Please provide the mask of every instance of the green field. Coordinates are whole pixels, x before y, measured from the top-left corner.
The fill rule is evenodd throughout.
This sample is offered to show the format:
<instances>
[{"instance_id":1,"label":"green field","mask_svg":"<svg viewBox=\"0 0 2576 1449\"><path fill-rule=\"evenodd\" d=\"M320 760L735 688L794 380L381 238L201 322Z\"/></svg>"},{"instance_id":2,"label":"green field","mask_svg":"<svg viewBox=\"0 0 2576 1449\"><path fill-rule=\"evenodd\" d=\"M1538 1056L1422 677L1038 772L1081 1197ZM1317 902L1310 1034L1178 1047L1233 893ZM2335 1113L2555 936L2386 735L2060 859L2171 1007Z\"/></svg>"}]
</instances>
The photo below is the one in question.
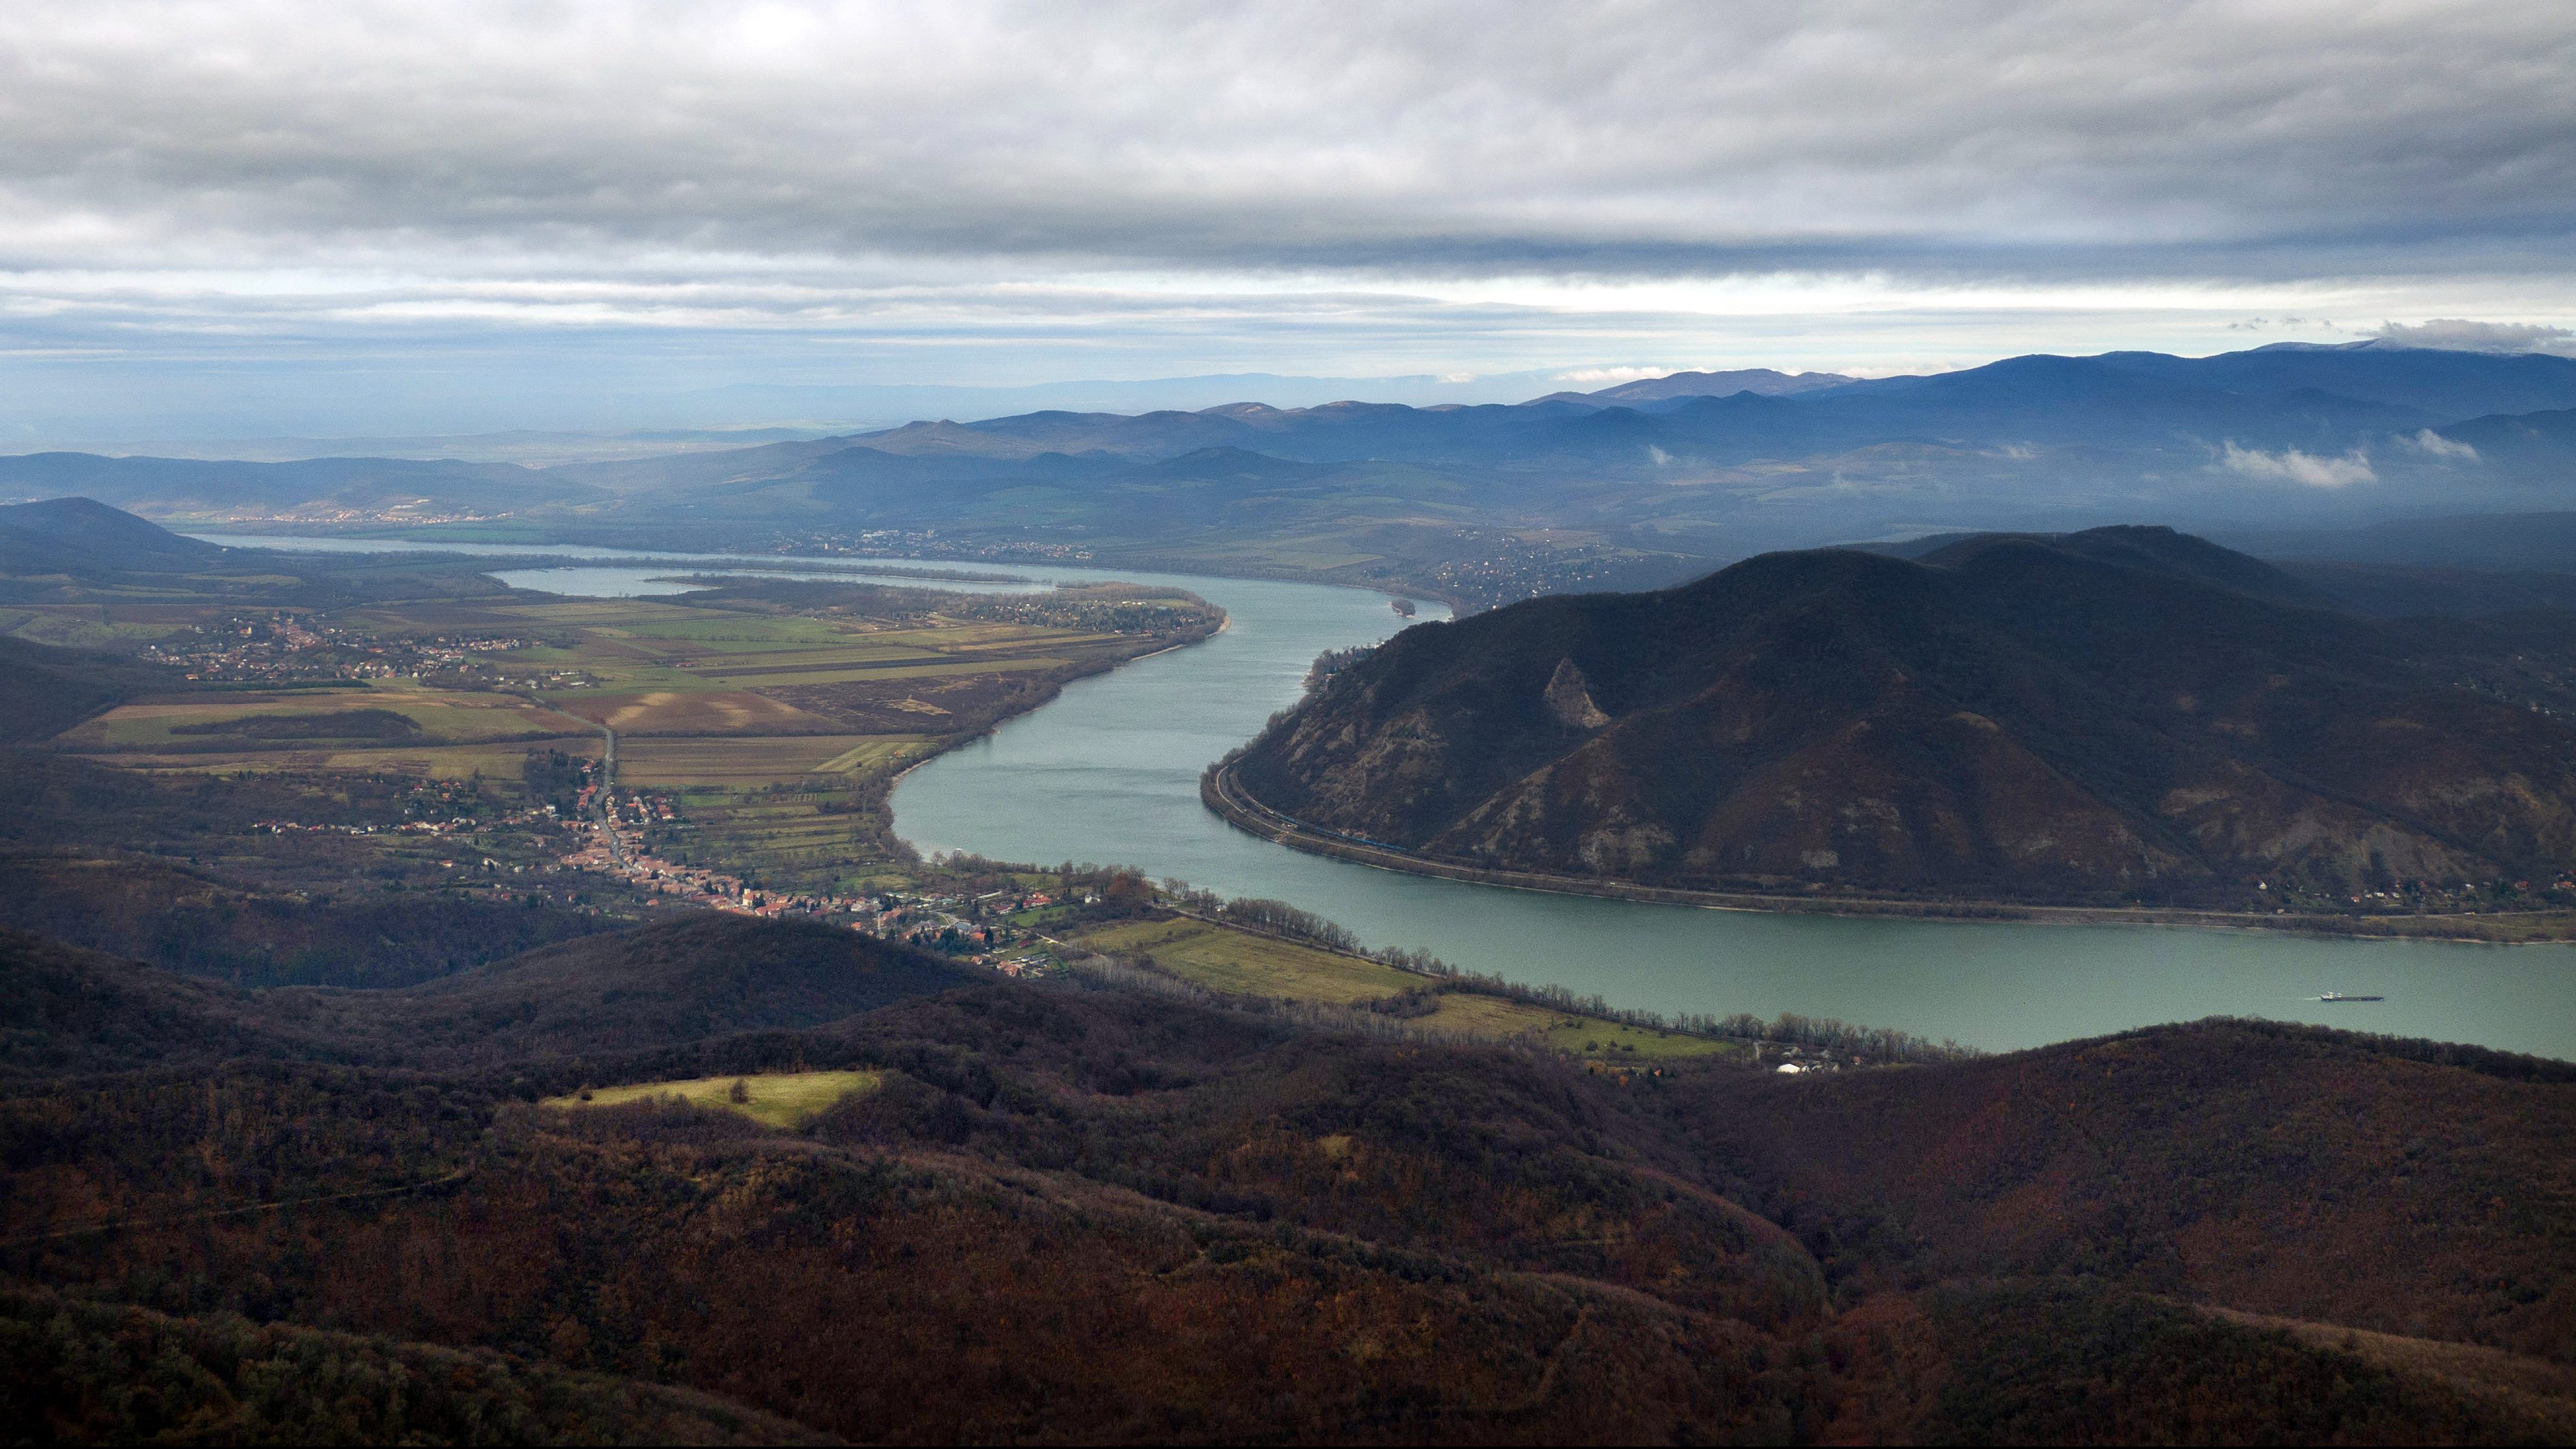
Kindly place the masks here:
<instances>
[{"instance_id":1,"label":"green field","mask_svg":"<svg viewBox=\"0 0 2576 1449\"><path fill-rule=\"evenodd\" d=\"M69 730L59 740L73 749L203 748L233 743L245 751L260 748L327 748L330 740L256 743L202 730L206 725L268 717L327 716L360 709L383 710L409 718L421 731L416 738L393 742L402 745L464 744L539 735L580 735L592 729L587 721L504 694L450 691L380 684L374 687L275 693L242 692L184 702L127 704ZM364 742L352 741L340 748L361 749Z\"/></svg>"},{"instance_id":2,"label":"green field","mask_svg":"<svg viewBox=\"0 0 2576 1449\"><path fill-rule=\"evenodd\" d=\"M1400 995L1434 984L1427 978L1373 962L1186 917L1112 925L1071 938L1080 946L1099 952L1142 952L1163 969L1210 989L1235 995L1348 1005ZM1523 1040L1572 1055L1618 1061L1717 1055L1743 1050L1727 1042L1627 1025L1472 991L1454 990L1439 994L1432 1015L1410 1019L1433 1028L1481 1037Z\"/></svg>"},{"instance_id":3,"label":"green field","mask_svg":"<svg viewBox=\"0 0 2576 1449\"><path fill-rule=\"evenodd\" d=\"M169 754L141 753L98 756L99 761L123 768L163 773L312 775L344 773L402 775L448 780L483 779L516 784L532 748L596 758L600 747L596 735L531 744L522 742L445 746L401 746L365 749L273 749L260 751Z\"/></svg>"},{"instance_id":4,"label":"green field","mask_svg":"<svg viewBox=\"0 0 2576 1449\"><path fill-rule=\"evenodd\" d=\"M1420 1020L1428 1025L1465 1034L1524 1039L1572 1055L1614 1061L1636 1061L1731 1054L1746 1050L1735 1044L1560 1012L1538 1005L1468 992L1451 992L1440 995L1436 1012Z\"/></svg>"},{"instance_id":5,"label":"green field","mask_svg":"<svg viewBox=\"0 0 2576 1449\"><path fill-rule=\"evenodd\" d=\"M520 640L519 648L474 650L465 666L501 688L442 689L405 678L316 692L250 690L142 699L75 727L63 743L121 766L158 773L291 775L348 773L487 780L512 795L531 749L597 758L605 729L615 731L619 787L669 795L679 816L656 830L654 848L674 861L756 878L765 889L840 891L902 877L910 859L890 847L882 781L936 749L943 735L975 729L1044 695L1043 679L1152 648L1152 640L1076 627L916 613L796 615L645 599L544 599L493 595L431 598L328 612L329 627L434 646ZM189 627L210 606L113 601L114 618L161 628ZM88 618L107 628L110 606L88 604L79 616L5 611L9 627L60 628Z\"/></svg>"},{"instance_id":6,"label":"green field","mask_svg":"<svg viewBox=\"0 0 2576 1449\"><path fill-rule=\"evenodd\" d=\"M1425 979L1378 963L1185 918L1117 925L1080 936L1078 944L1098 952L1130 951L1147 953L1162 968L1212 989L1238 995L1346 1004L1393 996L1426 985Z\"/></svg>"},{"instance_id":7,"label":"green field","mask_svg":"<svg viewBox=\"0 0 2576 1449\"><path fill-rule=\"evenodd\" d=\"M566 1109L613 1106L656 1099L675 1099L701 1107L733 1111L772 1127L791 1130L803 1125L848 1095L876 1090L882 1083L881 1073L866 1071L828 1071L784 1074L705 1078L604 1088L546 1100L540 1105ZM746 1087L747 1102L732 1101L732 1090L738 1081Z\"/></svg>"},{"instance_id":8,"label":"green field","mask_svg":"<svg viewBox=\"0 0 2576 1449\"><path fill-rule=\"evenodd\" d=\"M689 830L663 850L673 860L725 870L753 869L776 887L846 889L882 873L886 858L877 834L884 824L875 810L862 811L856 787L899 767L931 746L924 737L831 735L807 737L694 737L621 740L619 777L623 786L669 792L680 806Z\"/></svg>"},{"instance_id":9,"label":"green field","mask_svg":"<svg viewBox=\"0 0 2576 1449\"><path fill-rule=\"evenodd\" d=\"M736 790L816 782L813 777L825 775L834 786L847 783L841 777L863 769L893 768L926 743L919 737L842 734L817 736L724 736L621 739L619 750L620 784L661 788L705 787Z\"/></svg>"}]
</instances>

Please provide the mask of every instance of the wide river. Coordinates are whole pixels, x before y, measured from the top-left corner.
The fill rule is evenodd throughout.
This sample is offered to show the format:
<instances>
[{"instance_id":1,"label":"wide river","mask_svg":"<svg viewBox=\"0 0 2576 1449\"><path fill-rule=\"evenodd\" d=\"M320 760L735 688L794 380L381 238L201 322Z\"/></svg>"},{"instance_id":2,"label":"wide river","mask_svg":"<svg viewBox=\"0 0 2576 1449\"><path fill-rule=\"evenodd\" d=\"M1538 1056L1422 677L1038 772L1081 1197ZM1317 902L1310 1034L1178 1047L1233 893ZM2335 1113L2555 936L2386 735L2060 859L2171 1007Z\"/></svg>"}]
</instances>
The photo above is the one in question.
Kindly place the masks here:
<instances>
[{"instance_id":1,"label":"wide river","mask_svg":"<svg viewBox=\"0 0 2576 1449\"><path fill-rule=\"evenodd\" d=\"M1218 637L1073 684L1058 700L908 774L894 794L897 833L925 853L960 849L1003 860L1120 863L1226 894L1280 898L1342 923L1373 945L1419 947L1464 968L1601 995L1615 1005L1673 1012L1802 1012L2001 1050L2214 1014L2271 1017L2576 1058L2576 947L2318 940L2273 933L2160 927L1963 924L1718 911L1516 891L1394 873L1292 851L1232 829L1198 802L1199 772L1297 698L1306 667L1319 651L1382 639L1402 624L1382 594L1313 585L1034 565L958 565L1051 582L1117 578L1187 587L1227 609L1231 624ZM666 593L668 567L616 566L606 557L590 568L502 572L511 584L577 594ZM2327 1005L2314 1000L2322 991L2385 995L2384 1002ZM769 558L755 567L791 571L795 561Z\"/></svg>"}]
</instances>

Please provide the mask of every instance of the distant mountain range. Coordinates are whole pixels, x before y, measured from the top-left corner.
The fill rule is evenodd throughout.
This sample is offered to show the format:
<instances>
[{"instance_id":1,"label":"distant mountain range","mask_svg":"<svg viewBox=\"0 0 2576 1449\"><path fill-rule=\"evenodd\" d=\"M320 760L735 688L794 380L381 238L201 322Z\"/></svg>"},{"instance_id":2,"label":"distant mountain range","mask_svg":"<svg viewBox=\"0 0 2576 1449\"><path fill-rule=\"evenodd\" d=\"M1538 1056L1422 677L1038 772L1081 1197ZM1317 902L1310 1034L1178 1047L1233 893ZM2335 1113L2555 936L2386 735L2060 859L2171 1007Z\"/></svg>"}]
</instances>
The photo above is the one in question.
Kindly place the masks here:
<instances>
[{"instance_id":1,"label":"distant mountain range","mask_svg":"<svg viewBox=\"0 0 2576 1449\"><path fill-rule=\"evenodd\" d=\"M1831 373L1788 374L1765 368L1713 372L1683 371L1656 378L1641 379L1590 392L1557 392L1532 401L1540 403L1567 401L1607 405L1634 405L1700 397L1731 396L1741 392L1775 396L1815 392L1856 382L1857 378Z\"/></svg>"},{"instance_id":2,"label":"distant mountain range","mask_svg":"<svg viewBox=\"0 0 2576 1449\"><path fill-rule=\"evenodd\" d=\"M2482 888L2500 880L2543 891L2576 863L2576 637L2567 614L2378 624L2335 611L2325 590L2253 559L2166 529L2110 528L2061 537L1989 536L1952 541L1913 561L1850 549L1769 554L1668 592L1541 599L1452 624L1415 627L1340 674L1243 752L1231 777L1258 804L1313 827L1467 865L1705 889L1850 891L1939 897L2296 906L2373 890Z\"/></svg>"},{"instance_id":3,"label":"distant mountain range","mask_svg":"<svg viewBox=\"0 0 2576 1449\"><path fill-rule=\"evenodd\" d=\"M1492 558L1508 539L1593 550L1609 575L1680 577L1707 564L1778 547L2000 527L2062 531L2138 517L2221 531L2341 529L2421 515L2576 510L2576 359L2379 347L2275 347L2197 359L2150 353L2021 357L1954 373L1879 379L1769 372L1686 373L1504 407L1345 402L1289 409L1255 402L1145 413L1043 411L977 421L925 420L874 433L552 466L359 458L260 463L46 454L0 459L0 498L81 494L157 518L214 522L392 525L503 519L523 535L705 543L864 530L934 531L952 547L1042 538L1084 545L1100 556L1425 584L1442 558ZM2523 565L2567 569L2576 555Z\"/></svg>"}]
</instances>

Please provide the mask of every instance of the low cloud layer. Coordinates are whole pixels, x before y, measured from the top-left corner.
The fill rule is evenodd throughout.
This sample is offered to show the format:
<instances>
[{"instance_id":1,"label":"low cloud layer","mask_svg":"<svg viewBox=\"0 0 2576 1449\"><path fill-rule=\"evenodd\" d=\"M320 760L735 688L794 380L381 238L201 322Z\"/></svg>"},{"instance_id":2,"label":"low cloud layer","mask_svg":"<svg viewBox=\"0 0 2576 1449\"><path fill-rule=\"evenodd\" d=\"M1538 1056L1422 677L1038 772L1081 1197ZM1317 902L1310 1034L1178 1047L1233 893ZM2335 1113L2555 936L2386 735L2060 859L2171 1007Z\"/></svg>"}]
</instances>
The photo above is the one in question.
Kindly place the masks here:
<instances>
[{"instance_id":1,"label":"low cloud layer","mask_svg":"<svg viewBox=\"0 0 2576 1449\"><path fill-rule=\"evenodd\" d=\"M2477 462L2480 455L2474 446L2442 436L2428 428L2419 430L2404 440L2411 447L2431 457L2458 462Z\"/></svg>"},{"instance_id":2,"label":"low cloud layer","mask_svg":"<svg viewBox=\"0 0 2576 1449\"><path fill-rule=\"evenodd\" d=\"M2229 471L2249 478L2331 490L2377 481L2377 475L2364 451L2357 450L2342 456L2318 456L2294 449L2272 452L2242 448L2231 439L2223 444L2221 465Z\"/></svg>"},{"instance_id":3,"label":"low cloud layer","mask_svg":"<svg viewBox=\"0 0 2576 1449\"><path fill-rule=\"evenodd\" d=\"M2409 347L2501 353L2557 352L2569 350L2571 343L2576 343L2576 331L2563 326L2438 318L2414 325L2387 322L2375 334L2381 341Z\"/></svg>"}]
</instances>

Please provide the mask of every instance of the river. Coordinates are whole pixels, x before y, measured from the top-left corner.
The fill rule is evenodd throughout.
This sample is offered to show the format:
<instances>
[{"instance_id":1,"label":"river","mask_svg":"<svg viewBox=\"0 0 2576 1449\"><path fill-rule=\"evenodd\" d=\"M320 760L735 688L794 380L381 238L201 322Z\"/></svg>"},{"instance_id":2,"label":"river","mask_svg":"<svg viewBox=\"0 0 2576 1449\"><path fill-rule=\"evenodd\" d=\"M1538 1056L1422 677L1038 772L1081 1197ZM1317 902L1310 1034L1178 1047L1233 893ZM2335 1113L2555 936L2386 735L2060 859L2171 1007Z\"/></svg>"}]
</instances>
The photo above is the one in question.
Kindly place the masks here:
<instances>
[{"instance_id":1,"label":"river","mask_svg":"<svg viewBox=\"0 0 2576 1449\"><path fill-rule=\"evenodd\" d=\"M2443 942L2363 942L2180 927L1975 924L1717 911L1515 891L1395 873L1295 852L1234 830L1199 804L1198 773L1297 698L1306 666L1320 651L1383 638L1403 623L1380 594L1315 585L1048 566L963 564L1045 582L1115 578L1188 587L1228 610L1230 626L1215 638L1072 684L1058 700L910 773L894 793L896 833L926 853L961 849L1004 860L1121 863L1219 892L1280 898L1344 924L1372 945L1418 947L1464 968L1601 995L1616 1005L1672 1012L1799 1012L2002 1050L2213 1014L2277 1018L2576 1058L2576 945L2507 947ZM581 594L663 592L664 568L613 565L497 574L515 584ZM2314 1000L2322 991L2385 995L2384 1002L2329 1005ZM791 572L794 560L761 559L751 568Z\"/></svg>"}]
</instances>

